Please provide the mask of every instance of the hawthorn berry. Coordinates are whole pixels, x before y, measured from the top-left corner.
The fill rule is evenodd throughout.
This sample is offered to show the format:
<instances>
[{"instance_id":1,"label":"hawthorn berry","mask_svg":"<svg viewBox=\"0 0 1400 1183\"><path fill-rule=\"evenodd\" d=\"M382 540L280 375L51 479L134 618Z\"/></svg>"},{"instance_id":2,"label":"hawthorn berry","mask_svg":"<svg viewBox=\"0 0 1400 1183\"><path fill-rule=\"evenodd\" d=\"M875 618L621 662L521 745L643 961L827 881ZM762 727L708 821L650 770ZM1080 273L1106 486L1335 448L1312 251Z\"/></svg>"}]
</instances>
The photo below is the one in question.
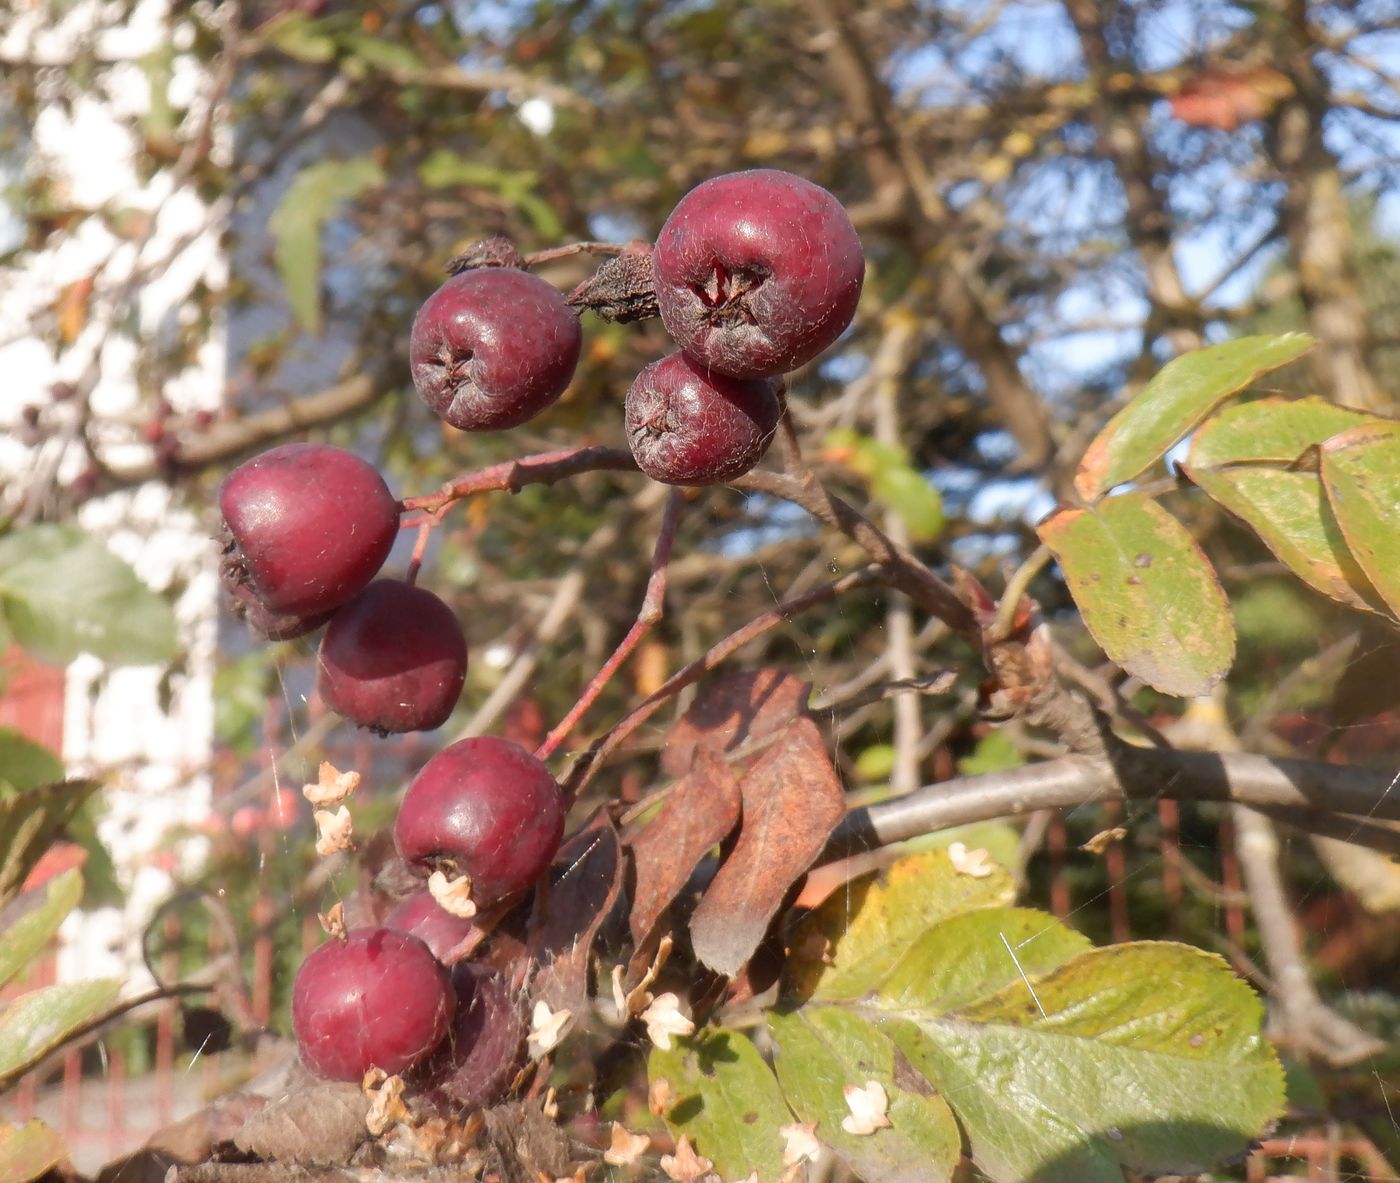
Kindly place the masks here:
<instances>
[{"instance_id":1,"label":"hawthorn berry","mask_svg":"<svg viewBox=\"0 0 1400 1183\"><path fill-rule=\"evenodd\" d=\"M452 276L421 306L413 325L410 342L410 364L415 387L434 413L452 426L463 430L496 430L518 426L552 404L568 386L579 359L582 337L578 317L553 285L519 268L494 266L469 269Z\"/></svg>"},{"instance_id":2,"label":"hawthorn berry","mask_svg":"<svg viewBox=\"0 0 1400 1183\"><path fill-rule=\"evenodd\" d=\"M383 735L441 727L453 711L464 683L468 660L467 643L453 611L434 593L399 580L381 579L373 582L336 612L319 646L318 687L326 703L341 715Z\"/></svg>"},{"instance_id":3,"label":"hawthorn berry","mask_svg":"<svg viewBox=\"0 0 1400 1183\"><path fill-rule=\"evenodd\" d=\"M385 927L408 933L423 941L438 960L445 962L448 955L478 928L473 920L457 917L445 910L435 901L430 892L423 890L412 894L397 903L385 916L383 922Z\"/></svg>"},{"instance_id":4,"label":"hawthorn berry","mask_svg":"<svg viewBox=\"0 0 1400 1183\"><path fill-rule=\"evenodd\" d=\"M311 1070L327 1079L359 1082L371 1066L393 1075L402 1072L428 1054L446 1036L454 1015L455 997L448 973L420 939L389 927L352 929L344 941L332 940L313 951L302 964L293 987L292 1022L302 1059Z\"/></svg>"},{"instance_id":5,"label":"hawthorn berry","mask_svg":"<svg viewBox=\"0 0 1400 1183\"><path fill-rule=\"evenodd\" d=\"M471 900L484 908L527 889L543 874L560 845L566 808L560 788L545 766L517 744L497 737L477 737L455 742L428 761L407 788L393 828L399 855L422 871L440 870L451 879L464 874L471 879Z\"/></svg>"},{"instance_id":6,"label":"hawthorn berry","mask_svg":"<svg viewBox=\"0 0 1400 1183\"><path fill-rule=\"evenodd\" d=\"M699 185L682 198L664 224L654 247L653 265L659 311L665 327L684 352L709 369L741 379L776 375L795 369L828 347L852 321L862 287L865 263L861 242L844 208L831 193L807 179L775 169L757 169L718 176Z\"/></svg>"},{"instance_id":7,"label":"hawthorn berry","mask_svg":"<svg viewBox=\"0 0 1400 1183\"><path fill-rule=\"evenodd\" d=\"M642 368L625 397L625 431L633 457L642 471L657 481L675 485L706 485L733 479L752 469L767 451L782 411L773 379L735 379L707 370L682 353L671 354Z\"/></svg>"},{"instance_id":8,"label":"hawthorn berry","mask_svg":"<svg viewBox=\"0 0 1400 1183\"><path fill-rule=\"evenodd\" d=\"M337 608L368 584L387 558L399 530L399 507L378 472L367 462L352 453L328 445L288 444L269 450L235 469L222 483L218 497L226 532L219 574L237 602L251 596L267 615L253 622L264 630L294 635L283 630L282 617L300 618L303 623Z\"/></svg>"},{"instance_id":9,"label":"hawthorn berry","mask_svg":"<svg viewBox=\"0 0 1400 1183\"><path fill-rule=\"evenodd\" d=\"M244 622L252 632L268 641L283 641L303 636L318 629L334 615L334 610L306 616L273 612L266 608L246 584L232 583L228 588L232 613Z\"/></svg>"},{"instance_id":10,"label":"hawthorn berry","mask_svg":"<svg viewBox=\"0 0 1400 1183\"><path fill-rule=\"evenodd\" d=\"M441 1101L472 1110L498 1102L524 1062L523 1052L527 1030L520 1008L503 979L482 967L462 962L451 971L456 997L456 1016L447 1037L413 1074Z\"/></svg>"}]
</instances>

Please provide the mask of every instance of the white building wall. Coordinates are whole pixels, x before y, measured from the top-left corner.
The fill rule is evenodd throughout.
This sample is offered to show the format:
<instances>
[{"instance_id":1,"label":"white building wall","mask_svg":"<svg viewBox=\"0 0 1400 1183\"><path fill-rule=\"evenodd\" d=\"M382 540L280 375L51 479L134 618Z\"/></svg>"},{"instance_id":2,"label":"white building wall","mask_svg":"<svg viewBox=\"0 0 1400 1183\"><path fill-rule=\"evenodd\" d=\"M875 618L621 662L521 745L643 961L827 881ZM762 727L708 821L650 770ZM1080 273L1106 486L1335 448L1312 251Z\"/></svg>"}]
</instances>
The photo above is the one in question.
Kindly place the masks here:
<instances>
[{"instance_id":1,"label":"white building wall","mask_svg":"<svg viewBox=\"0 0 1400 1183\"><path fill-rule=\"evenodd\" d=\"M190 6L159 0L118 3L91 0L25 0L0 17L0 69L14 62L38 63L42 110L33 127L29 168L56 179L63 203L86 214L58 231L0 283L0 485L28 481L49 470L70 482L88 466L81 450L65 437L63 415L77 416L77 404L50 404L54 383L93 384L88 402L103 460L121 468L151 460L152 447L138 431L154 410L154 392L141 390L143 355L200 315L189 298L197 285L222 289L227 271L221 234L227 211L207 204L177 178L178 162L143 177L140 120L152 108L151 77L143 61L174 47L166 99L185 116L177 134L184 140L207 123L214 81L189 52L196 15L219 21L219 5ZM174 860L153 855L173 827L196 826L209 815L217 602L216 552L207 513L190 512L167 485L155 481L86 502L78 518L156 589L183 588L175 602L184 660L175 674L158 667L111 668L84 656L67 669L63 757L71 774L95 774L106 780L100 828L129 896L125 908L71 916L62 933L59 977L123 976L134 993L149 986L139 955L139 936L154 907L169 893L174 863L198 861L201 843L193 838L174 849ZM159 390L176 415L219 407L226 373L225 329L217 322L191 364L171 377ZM61 346L54 311L69 284L93 281L86 322L67 345ZM58 425L39 445L25 445L20 427L24 406L43 403ZM85 51L99 63L85 94L70 87L66 66ZM149 236L123 237L113 226L131 223L149 217ZM215 117L214 152L227 154L231 136Z\"/></svg>"}]
</instances>

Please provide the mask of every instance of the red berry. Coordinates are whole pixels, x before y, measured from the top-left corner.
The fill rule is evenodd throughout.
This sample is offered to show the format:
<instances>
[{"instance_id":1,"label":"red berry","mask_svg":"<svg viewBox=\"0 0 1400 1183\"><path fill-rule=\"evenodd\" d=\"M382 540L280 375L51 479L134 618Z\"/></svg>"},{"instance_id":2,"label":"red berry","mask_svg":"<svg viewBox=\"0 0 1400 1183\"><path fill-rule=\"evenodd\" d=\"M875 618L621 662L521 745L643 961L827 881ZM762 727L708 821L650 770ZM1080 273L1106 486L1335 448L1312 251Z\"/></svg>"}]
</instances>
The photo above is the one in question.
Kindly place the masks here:
<instances>
[{"instance_id":1,"label":"red berry","mask_svg":"<svg viewBox=\"0 0 1400 1183\"><path fill-rule=\"evenodd\" d=\"M825 189L801 177L774 169L759 169L718 176L692 189L675 207L657 238L653 258L659 312L666 328L685 352L710 369L736 377L772 376L795 369L834 342L854 316L864 278L864 255L859 238L842 204Z\"/></svg>"},{"instance_id":2,"label":"red berry","mask_svg":"<svg viewBox=\"0 0 1400 1183\"><path fill-rule=\"evenodd\" d=\"M675 353L645 366L634 381L625 399L625 430L632 453L642 471L657 481L678 485L705 485L731 480L750 470L762 458L773 436L781 411L772 379L736 379L709 372L683 354Z\"/></svg>"},{"instance_id":3,"label":"red berry","mask_svg":"<svg viewBox=\"0 0 1400 1183\"><path fill-rule=\"evenodd\" d=\"M383 579L373 582L334 614L319 650L318 687L326 703L338 713L381 734L434 729L446 721L458 700L465 678L468 657L466 640L452 610L432 592L397 580Z\"/></svg>"},{"instance_id":4,"label":"red berry","mask_svg":"<svg viewBox=\"0 0 1400 1183\"><path fill-rule=\"evenodd\" d=\"M234 582L228 588L230 595L231 609L235 617L242 619L252 632L269 641L283 641L303 636L321 627L334 614L334 610L307 616L274 613L266 608L247 585Z\"/></svg>"},{"instance_id":5,"label":"red berry","mask_svg":"<svg viewBox=\"0 0 1400 1183\"><path fill-rule=\"evenodd\" d=\"M293 1027L304 1063L320 1077L359 1082L369 1067L377 1067L392 1075L400 1073L425 1056L445 1037L453 1018L455 1001L448 974L421 940L390 928L353 929L344 941L332 940L312 952L304 961L294 983L292 1003Z\"/></svg>"},{"instance_id":6,"label":"red berry","mask_svg":"<svg viewBox=\"0 0 1400 1183\"><path fill-rule=\"evenodd\" d=\"M220 487L219 502L227 532L221 576L236 598L243 587L271 617L313 617L332 610L351 598L373 578L387 557L399 530L399 508L375 467L350 452L326 445L288 444L269 450L231 472Z\"/></svg>"},{"instance_id":7,"label":"red berry","mask_svg":"<svg viewBox=\"0 0 1400 1183\"><path fill-rule=\"evenodd\" d=\"M422 306L414 321L410 343L410 363L416 389L435 414L454 427L465 430L495 430L518 426L552 404L569 385L582 348L579 318L556 289L538 277L513 267L484 267L461 272L445 282Z\"/></svg>"},{"instance_id":8,"label":"red berry","mask_svg":"<svg viewBox=\"0 0 1400 1183\"><path fill-rule=\"evenodd\" d=\"M413 935L423 941L438 960L445 962L449 954L477 930L477 925L470 919L459 918L440 907L427 890L412 894L400 901L384 918L384 926Z\"/></svg>"},{"instance_id":9,"label":"red berry","mask_svg":"<svg viewBox=\"0 0 1400 1183\"><path fill-rule=\"evenodd\" d=\"M545 766L517 744L494 737L477 737L452 744L430 760L408 786L395 823L395 842L402 858L424 870L441 869L451 878L466 873L472 880L471 899L484 908L531 887L548 866L562 839L565 809L562 793Z\"/></svg>"},{"instance_id":10,"label":"red berry","mask_svg":"<svg viewBox=\"0 0 1400 1183\"><path fill-rule=\"evenodd\" d=\"M456 1017L447 1038L414 1074L443 1101L471 1109L487 1106L499 1100L524 1063L522 1053L527 1031L520 1009L503 980L481 967L465 963L454 967L452 978L457 997Z\"/></svg>"}]
</instances>

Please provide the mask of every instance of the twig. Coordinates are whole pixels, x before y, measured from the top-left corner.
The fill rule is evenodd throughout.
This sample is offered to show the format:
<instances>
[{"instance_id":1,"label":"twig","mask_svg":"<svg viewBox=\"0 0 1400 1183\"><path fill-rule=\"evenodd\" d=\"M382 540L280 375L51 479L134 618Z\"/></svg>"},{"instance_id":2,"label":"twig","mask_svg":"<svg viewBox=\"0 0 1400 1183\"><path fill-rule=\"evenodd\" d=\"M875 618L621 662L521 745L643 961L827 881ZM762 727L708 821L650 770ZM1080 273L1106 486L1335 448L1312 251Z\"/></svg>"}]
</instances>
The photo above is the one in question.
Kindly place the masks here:
<instances>
[{"instance_id":1,"label":"twig","mask_svg":"<svg viewBox=\"0 0 1400 1183\"><path fill-rule=\"evenodd\" d=\"M1016 613L1021 601L1026 595L1032 582L1052 557L1047 547L1040 544L1009 578L998 606L996 618L987 636L990 641L1004 641L1014 633Z\"/></svg>"},{"instance_id":2,"label":"twig","mask_svg":"<svg viewBox=\"0 0 1400 1183\"><path fill-rule=\"evenodd\" d=\"M629 451L599 446L551 451L503 462L465 475L445 485L435 493L403 500L400 505L404 511L416 510L435 513L451 503L480 492L495 491L517 492L528 485L539 484L550 485L573 476L595 471L637 471L637 466Z\"/></svg>"},{"instance_id":3,"label":"twig","mask_svg":"<svg viewBox=\"0 0 1400 1183\"><path fill-rule=\"evenodd\" d=\"M622 641L586 687L575 705L546 737L535 753L536 758L542 761L549 758L600 694L617 670L662 616L668 565L676 534L683 494L681 489L672 489L667 498L654 550L650 573L642 603L635 621Z\"/></svg>"}]
</instances>

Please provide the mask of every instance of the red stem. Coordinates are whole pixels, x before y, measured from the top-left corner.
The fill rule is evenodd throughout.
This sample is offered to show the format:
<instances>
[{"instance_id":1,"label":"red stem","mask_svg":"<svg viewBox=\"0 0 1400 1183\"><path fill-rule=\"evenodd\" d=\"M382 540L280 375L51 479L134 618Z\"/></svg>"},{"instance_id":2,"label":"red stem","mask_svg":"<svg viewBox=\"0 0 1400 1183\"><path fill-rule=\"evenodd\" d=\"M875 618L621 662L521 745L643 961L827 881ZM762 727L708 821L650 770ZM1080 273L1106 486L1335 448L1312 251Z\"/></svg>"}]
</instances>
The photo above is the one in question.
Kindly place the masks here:
<instances>
[{"instance_id":1,"label":"red stem","mask_svg":"<svg viewBox=\"0 0 1400 1183\"><path fill-rule=\"evenodd\" d=\"M637 617L623 640L589 683L576 703L559 723L547 736L535 753L537 760L546 760L566 737L597 698L616 672L662 615L668 565L677 529L683 494L680 489L672 489L666 503L654 551L648 583Z\"/></svg>"},{"instance_id":2,"label":"red stem","mask_svg":"<svg viewBox=\"0 0 1400 1183\"><path fill-rule=\"evenodd\" d=\"M491 491L517 491L529 484L553 484L560 480L589 471L636 471L637 464L626 450L595 446L546 452L507 461L469 473L445 485L435 493L400 501L403 511L419 510L430 513L436 513L454 502L476 493Z\"/></svg>"}]
</instances>

